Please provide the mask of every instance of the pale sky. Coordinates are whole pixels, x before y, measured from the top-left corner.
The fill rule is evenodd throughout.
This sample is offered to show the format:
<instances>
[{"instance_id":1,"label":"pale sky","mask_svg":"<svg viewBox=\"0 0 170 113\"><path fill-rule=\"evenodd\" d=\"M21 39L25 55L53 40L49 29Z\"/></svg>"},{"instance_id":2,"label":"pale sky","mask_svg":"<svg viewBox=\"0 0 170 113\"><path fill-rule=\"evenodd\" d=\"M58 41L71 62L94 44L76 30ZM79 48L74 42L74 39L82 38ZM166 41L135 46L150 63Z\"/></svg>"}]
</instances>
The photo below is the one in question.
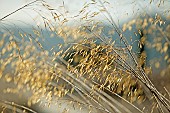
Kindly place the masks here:
<instances>
[{"instance_id":1,"label":"pale sky","mask_svg":"<svg viewBox=\"0 0 170 113\"><path fill-rule=\"evenodd\" d=\"M116 22L118 22L119 20L120 23L129 19L129 18L136 17L140 12L145 11L161 10L161 7L159 7L159 8L155 5L159 3L158 0L154 0L155 3L152 3L150 6L148 5L150 0L143 1L141 4L140 1L141 0L106 0L109 1L111 5L109 6L113 8L108 8L109 11L112 15ZM63 1L64 1L65 7L69 10L70 14L74 15L82 8L84 3L87 2L91 1L92 0L46 0L52 7L56 8L59 10L60 10L59 6L62 5ZM0 0L0 18L1 18L6 15L17 9L21 7L27 3L31 1L32 0ZM9 21L8 23L13 22L13 20L17 21L17 20L26 22L27 23L32 24L35 22L31 19L34 18L36 18L37 14L34 11L27 8L14 14L7 18L5 19ZM35 5L30 8L34 8L39 7ZM164 10L169 9L164 7L163 11ZM166 4L168 3L170 7L169 1L167 1ZM93 10L96 8L92 8L89 10ZM140 2L141 5L139 5ZM100 19L99 17L98 19Z\"/></svg>"}]
</instances>

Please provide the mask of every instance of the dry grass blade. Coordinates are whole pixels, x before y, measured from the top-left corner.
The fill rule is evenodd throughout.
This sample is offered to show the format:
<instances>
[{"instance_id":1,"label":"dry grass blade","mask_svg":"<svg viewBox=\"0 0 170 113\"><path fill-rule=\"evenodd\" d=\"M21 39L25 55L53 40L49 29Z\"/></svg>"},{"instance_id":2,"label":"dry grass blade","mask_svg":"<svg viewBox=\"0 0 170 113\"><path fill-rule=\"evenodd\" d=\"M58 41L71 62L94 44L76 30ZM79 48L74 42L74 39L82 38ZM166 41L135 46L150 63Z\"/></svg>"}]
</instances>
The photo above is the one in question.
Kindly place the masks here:
<instances>
[{"instance_id":1,"label":"dry grass blade","mask_svg":"<svg viewBox=\"0 0 170 113\"><path fill-rule=\"evenodd\" d=\"M22 105L17 104L13 102L5 101L3 101L1 100L0 104L3 104L0 106L3 106L5 108L4 111L1 112L5 112L6 109L10 109L14 111L13 112L23 113L24 112L37 113L37 112L29 108Z\"/></svg>"}]
</instances>

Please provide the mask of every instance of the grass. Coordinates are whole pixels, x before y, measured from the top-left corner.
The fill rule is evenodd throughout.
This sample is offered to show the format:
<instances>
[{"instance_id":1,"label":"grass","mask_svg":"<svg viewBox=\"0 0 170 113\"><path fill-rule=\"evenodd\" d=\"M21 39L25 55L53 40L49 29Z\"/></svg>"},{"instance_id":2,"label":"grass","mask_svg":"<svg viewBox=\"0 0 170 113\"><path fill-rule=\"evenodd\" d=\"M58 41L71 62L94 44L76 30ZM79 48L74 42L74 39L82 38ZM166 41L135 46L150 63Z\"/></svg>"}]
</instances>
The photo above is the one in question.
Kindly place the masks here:
<instances>
[{"instance_id":1,"label":"grass","mask_svg":"<svg viewBox=\"0 0 170 113\"><path fill-rule=\"evenodd\" d=\"M158 76L167 77L169 76L170 59L169 56L169 18L168 14L164 16L156 14L154 18L148 14L143 17L136 18L124 24L122 28L117 25L109 10L109 2L97 1L91 1L85 4L78 14L70 17L64 3L59 7L63 8L61 12L51 6L47 2L40 0L35 0L12 12L1 18L0 20L2 27L5 31L1 36L0 47L1 51L0 62L1 83L10 85L3 89L3 93L7 94L11 94L11 96L16 95L21 96L21 93L30 95L26 98L26 103L17 103L12 100L8 100L1 99L0 103L2 107L2 112L31 112L36 113L36 105L41 103L46 106L54 106L56 103L66 105L61 112L71 112L70 109L77 110L82 109L88 112L93 112L98 113L102 112L111 113L166 113L170 112L169 89L164 87L164 86L158 91L152 79L153 75L151 69L156 69L161 71ZM32 28L33 34L32 34L17 27L14 28L19 32L17 36L10 31L10 29L6 27L7 23L6 19L21 10L28 7L34 10L41 17L43 25L44 26L38 25ZM44 36L43 28L50 37L59 37L63 39L64 44L53 45L50 49L46 49L47 44L47 40ZM155 50L160 57L161 58L155 57L156 63L152 57L152 59L148 59L149 54L148 50ZM101 16L103 16L108 23L107 27L102 20L95 20ZM44 9L43 10L39 10L32 7L33 3ZM76 26L68 25L70 21L74 21ZM99 10L94 11L89 8L94 7ZM126 35L128 31L133 37ZM41 105L37 107L41 109ZM165 66L165 68L160 67Z\"/></svg>"}]
</instances>

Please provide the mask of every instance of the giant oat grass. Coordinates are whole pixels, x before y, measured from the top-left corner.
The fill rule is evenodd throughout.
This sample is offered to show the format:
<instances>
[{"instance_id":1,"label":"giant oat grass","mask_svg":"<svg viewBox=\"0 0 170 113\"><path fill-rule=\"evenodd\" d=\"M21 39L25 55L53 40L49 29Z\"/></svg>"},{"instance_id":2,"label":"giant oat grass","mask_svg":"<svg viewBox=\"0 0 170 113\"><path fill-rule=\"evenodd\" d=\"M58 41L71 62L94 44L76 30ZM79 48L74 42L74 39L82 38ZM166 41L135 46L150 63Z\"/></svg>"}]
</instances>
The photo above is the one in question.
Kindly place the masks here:
<instances>
[{"instance_id":1,"label":"giant oat grass","mask_svg":"<svg viewBox=\"0 0 170 113\"><path fill-rule=\"evenodd\" d=\"M46 1L40 0L35 0L1 18L0 21L3 32L1 35L0 46L0 76L2 83L13 84L3 89L3 93L21 96L21 95L25 94L29 95L26 100L27 103L18 103L11 100L1 98L0 103L2 112L28 112L37 113L35 105L40 104L50 107L56 104L63 105L67 105L61 112L74 112L75 109L82 110L87 112L104 113L166 113L170 112L170 104L168 88L164 87L164 94L160 93L151 79L150 80L152 73L151 68L161 70L160 76L165 76L169 74L170 63L169 52L170 36L169 32L170 28L169 20L169 16L156 14L155 17L145 12L144 16L133 19L123 25L122 28L117 25L109 10L111 2L103 1L97 1L93 0L85 3L76 16L70 16L68 11L65 7L64 0L61 6L59 6L60 10L49 5ZM39 25L32 27L32 33L22 30L14 24L17 35L8 27L7 18L16 13L24 9L25 8L29 8L35 11L39 16L43 25ZM148 51L150 49L154 49L164 58L147 59ZM55 42L62 39L62 43L55 44L49 47L48 42L51 37L59 37ZM101 16L105 17L105 21L95 20ZM165 3L160 1L157 7L161 7ZM137 3L140 7L140 2L132 2L131 4L135 5ZM126 32L133 34L132 37L126 35ZM34 4L38 6L42 9L34 8ZM48 38L47 40L43 33L48 34ZM68 23L73 20L75 25ZM166 68L161 68L162 65L166 65ZM150 1L150 4L154 4L154 1ZM91 10L94 6L97 10Z\"/></svg>"}]
</instances>

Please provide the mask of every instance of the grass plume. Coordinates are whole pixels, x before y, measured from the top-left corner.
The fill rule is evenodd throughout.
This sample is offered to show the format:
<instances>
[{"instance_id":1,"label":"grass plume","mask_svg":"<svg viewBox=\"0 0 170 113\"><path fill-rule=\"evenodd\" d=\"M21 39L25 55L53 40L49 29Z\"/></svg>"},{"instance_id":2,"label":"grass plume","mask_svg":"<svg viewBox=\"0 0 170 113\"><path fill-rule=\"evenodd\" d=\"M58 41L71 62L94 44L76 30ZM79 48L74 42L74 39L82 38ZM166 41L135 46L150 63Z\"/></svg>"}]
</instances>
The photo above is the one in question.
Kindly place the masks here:
<instances>
[{"instance_id":1,"label":"grass plume","mask_svg":"<svg viewBox=\"0 0 170 113\"><path fill-rule=\"evenodd\" d=\"M2 112L14 111L17 112L30 112L37 113L33 105L42 104L50 107L56 104L63 104L68 105L61 112L71 112L70 109L82 109L88 112L103 113L166 113L170 112L170 102L168 89L164 88L166 95L162 94L156 87L150 76L152 73L150 68L162 70L160 73L162 77L169 74L170 61L169 54L169 16L164 16L156 14L154 18L148 14L143 17L135 18L122 25L122 28L118 26L109 10L109 6L111 3L101 0L97 1L93 0L84 4L83 8L74 16L70 16L63 0L60 10L59 12L57 8L54 8L45 1L39 0L35 0L12 12L1 18L0 22L4 31L1 36L0 45L0 76L2 83L12 84L12 86L3 89L3 94L16 94L21 96L21 92L29 95L26 101L26 108L24 103L18 104L9 100L1 100ZM43 24L32 27L31 33L27 32L17 27L14 27L18 34L16 36L10 29L6 27L6 19L10 16L27 7L31 8L33 10L41 17L41 21ZM162 64L168 66L165 68L161 68L160 62L155 62L147 58L147 49L154 49L163 56ZM33 7L35 3L44 10L37 9ZM101 16L105 19L106 23L101 20L96 20ZM54 42L49 40L54 40L56 41L53 46L47 44ZM126 35L127 30L133 37ZM91 10L91 7L95 7L97 10ZM72 21L76 24L74 27L70 21ZM48 34L48 39L44 37L47 37L43 34ZM63 43L57 43L59 39ZM161 1L158 6L160 7L162 3ZM148 64L152 61L152 65ZM133 44L137 42L136 46Z\"/></svg>"}]
</instances>

